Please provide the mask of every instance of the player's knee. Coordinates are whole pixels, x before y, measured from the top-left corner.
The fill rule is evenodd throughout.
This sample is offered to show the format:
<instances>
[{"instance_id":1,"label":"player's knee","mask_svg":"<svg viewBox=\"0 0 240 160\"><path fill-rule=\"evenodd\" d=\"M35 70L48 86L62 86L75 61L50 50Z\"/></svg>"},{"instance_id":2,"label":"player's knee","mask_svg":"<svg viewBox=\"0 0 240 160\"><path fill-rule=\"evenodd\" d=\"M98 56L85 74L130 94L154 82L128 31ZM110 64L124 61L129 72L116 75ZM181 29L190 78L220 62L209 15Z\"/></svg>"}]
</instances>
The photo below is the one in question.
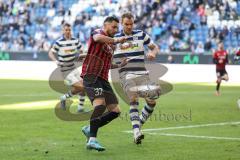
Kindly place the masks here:
<instances>
[{"instance_id":1,"label":"player's knee","mask_svg":"<svg viewBox=\"0 0 240 160\"><path fill-rule=\"evenodd\" d=\"M79 87L83 88L83 86L84 86L82 82L77 82L73 84L73 87L76 87L81 88Z\"/></svg>"},{"instance_id":2,"label":"player's knee","mask_svg":"<svg viewBox=\"0 0 240 160\"><path fill-rule=\"evenodd\" d=\"M224 77L225 81L228 81L229 79L229 77L227 75Z\"/></svg>"},{"instance_id":3,"label":"player's knee","mask_svg":"<svg viewBox=\"0 0 240 160\"><path fill-rule=\"evenodd\" d=\"M117 113L119 113L120 115L121 111L119 107L115 107L110 111Z\"/></svg>"},{"instance_id":4,"label":"player's knee","mask_svg":"<svg viewBox=\"0 0 240 160\"><path fill-rule=\"evenodd\" d=\"M117 107L115 108L111 111L111 113L114 119L120 116L121 112L119 107Z\"/></svg>"},{"instance_id":5,"label":"player's knee","mask_svg":"<svg viewBox=\"0 0 240 160\"><path fill-rule=\"evenodd\" d=\"M130 102L138 102L138 97L136 95L132 95L131 97L130 95Z\"/></svg>"},{"instance_id":6,"label":"player's knee","mask_svg":"<svg viewBox=\"0 0 240 160\"><path fill-rule=\"evenodd\" d=\"M106 99L99 97L101 98L95 98L93 102L93 106L104 105L106 105L105 100Z\"/></svg>"},{"instance_id":7,"label":"player's knee","mask_svg":"<svg viewBox=\"0 0 240 160\"><path fill-rule=\"evenodd\" d=\"M76 84L76 85L73 86L75 90L82 91L84 90L84 87L81 85Z\"/></svg>"},{"instance_id":8,"label":"player's knee","mask_svg":"<svg viewBox=\"0 0 240 160\"><path fill-rule=\"evenodd\" d=\"M107 107L108 111L112 112L119 113L121 112L120 108L118 104L111 104L107 105Z\"/></svg>"}]
</instances>

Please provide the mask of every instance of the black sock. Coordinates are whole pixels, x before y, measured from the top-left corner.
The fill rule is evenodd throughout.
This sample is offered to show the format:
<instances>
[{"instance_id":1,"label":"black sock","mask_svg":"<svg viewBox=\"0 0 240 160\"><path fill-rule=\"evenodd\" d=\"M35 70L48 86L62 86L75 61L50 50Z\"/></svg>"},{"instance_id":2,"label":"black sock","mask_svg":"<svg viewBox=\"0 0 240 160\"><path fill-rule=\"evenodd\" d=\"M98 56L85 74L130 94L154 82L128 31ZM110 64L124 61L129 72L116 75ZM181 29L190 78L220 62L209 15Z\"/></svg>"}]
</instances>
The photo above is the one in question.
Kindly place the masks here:
<instances>
[{"instance_id":1,"label":"black sock","mask_svg":"<svg viewBox=\"0 0 240 160\"><path fill-rule=\"evenodd\" d=\"M220 84L222 83L217 83L216 89L218 92L220 88Z\"/></svg>"},{"instance_id":2,"label":"black sock","mask_svg":"<svg viewBox=\"0 0 240 160\"><path fill-rule=\"evenodd\" d=\"M101 116L100 121L99 128L107 124L113 120L114 119L116 118L121 114L117 112L107 112L105 113Z\"/></svg>"},{"instance_id":3,"label":"black sock","mask_svg":"<svg viewBox=\"0 0 240 160\"><path fill-rule=\"evenodd\" d=\"M101 116L104 112L106 110L106 106L102 105L99 105L95 107L91 117L90 120L90 137L97 137L97 132L101 121L100 120Z\"/></svg>"}]
</instances>

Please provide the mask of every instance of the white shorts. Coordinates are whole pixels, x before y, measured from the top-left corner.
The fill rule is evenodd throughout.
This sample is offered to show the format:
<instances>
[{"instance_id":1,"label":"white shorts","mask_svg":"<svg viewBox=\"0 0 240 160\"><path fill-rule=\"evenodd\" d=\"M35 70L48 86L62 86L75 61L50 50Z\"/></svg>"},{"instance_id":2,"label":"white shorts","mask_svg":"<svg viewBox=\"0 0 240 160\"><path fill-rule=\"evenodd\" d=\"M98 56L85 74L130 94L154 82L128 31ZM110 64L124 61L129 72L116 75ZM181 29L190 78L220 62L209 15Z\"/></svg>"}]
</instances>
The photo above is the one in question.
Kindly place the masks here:
<instances>
[{"instance_id":1,"label":"white shorts","mask_svg":"<svg viewBox=\"0 0 240 160\"><path fill-rule=\"evenodd\" d=\"M81 70L75 69L69 73L64 80L64 83L69 86L71 86L76 83L82 81L82 77L81 79L80 74L81 76L80 71Z\"/></svg>"}]
</instances>

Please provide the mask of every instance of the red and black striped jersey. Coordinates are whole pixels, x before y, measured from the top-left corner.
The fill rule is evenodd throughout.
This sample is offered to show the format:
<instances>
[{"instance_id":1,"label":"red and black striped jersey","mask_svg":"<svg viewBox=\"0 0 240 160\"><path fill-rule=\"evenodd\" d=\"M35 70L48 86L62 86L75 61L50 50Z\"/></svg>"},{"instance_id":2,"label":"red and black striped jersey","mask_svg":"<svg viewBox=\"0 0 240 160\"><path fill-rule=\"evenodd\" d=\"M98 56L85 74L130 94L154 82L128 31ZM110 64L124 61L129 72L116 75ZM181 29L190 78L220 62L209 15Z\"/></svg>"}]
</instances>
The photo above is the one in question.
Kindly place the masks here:
<instances>
[{"instance_id":1,"label":"red and black striped jersey","mask_svg":"<svg viewBox=\"0 0 240 160\"><path fill-rule=\"evenodd\" d=\"M94 41L93 36L97 34L101 34L107 36L105 32L104 34L104 31L100 29L97 29L92 32L90 37L88 47L88 51L85 59L82 66L82 72L81 76L83 77L86 75L94 75L102 78L106 80L108 80L108 74L111 67L113 54L114 50L114 45L105 43L102 43Z\"/></svg>"},{"instance_id":2,"label":"red and black striped jersey","mask_svg":"<svg viewBox=\"0 0 240 160\"><path fill-rule=\"evenodd\" d=\"M225 67L228 62L228 56L227 51L223 50L219 50L215 52L213 56L213 58L216 63L216 69L225 69Z\"/></svg>"}]
</instances>

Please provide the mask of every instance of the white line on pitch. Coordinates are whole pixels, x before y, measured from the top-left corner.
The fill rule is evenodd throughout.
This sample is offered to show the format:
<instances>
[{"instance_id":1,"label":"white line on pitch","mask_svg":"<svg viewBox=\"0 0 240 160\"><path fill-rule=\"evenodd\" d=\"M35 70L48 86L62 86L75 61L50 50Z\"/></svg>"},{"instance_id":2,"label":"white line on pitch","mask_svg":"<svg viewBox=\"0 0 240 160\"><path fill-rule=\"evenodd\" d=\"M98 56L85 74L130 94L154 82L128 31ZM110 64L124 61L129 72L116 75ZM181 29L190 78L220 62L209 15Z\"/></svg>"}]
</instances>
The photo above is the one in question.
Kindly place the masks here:
<instances>
[{"instance_id":1,"label":"white line on pitch","mask_svg":"<svg viewBox=\"0 0 240 160\"><path fill-rule=\"evenodd\" d=\"M216 126L231 125L235 125L240 124L240 120L239 122L231 122L215 123L208 124L192 125L184 126L172 127L160 128L148 129L144 129L141 131L145 132L158 131L171 130L178 129L193 128L207 127L212 126ZM129 131L122 131L128 133L132 133L132 130L127 130Z\"/></svg>"},{"instance_id":2,"label":"white line on pitch","mask_svg":"<svg viewBox=\"0 0 240 160\"><path fill-rule=\"evenodd\" d=\"M3 94L0 96L5 97L27 97L25 96L30 97L37 97L50 96L54 94L47 93L43 93L41 94Z\"/></svg>"},{"instance_id":3,"label":"white line on pitch","mask_svg":"<svg viewBox=\"0 0 240 160\"><path fill-rule=\"evenodd\" d=\"M228 137L221 137L207 136L191 135L178 134L166 133L148 133L146 134L155 135L168 136L175 137L179 137L194 138L207 139L211 139L226 140L236 140L240 141L240 138Z\"/></svg>"}]
</instances>

